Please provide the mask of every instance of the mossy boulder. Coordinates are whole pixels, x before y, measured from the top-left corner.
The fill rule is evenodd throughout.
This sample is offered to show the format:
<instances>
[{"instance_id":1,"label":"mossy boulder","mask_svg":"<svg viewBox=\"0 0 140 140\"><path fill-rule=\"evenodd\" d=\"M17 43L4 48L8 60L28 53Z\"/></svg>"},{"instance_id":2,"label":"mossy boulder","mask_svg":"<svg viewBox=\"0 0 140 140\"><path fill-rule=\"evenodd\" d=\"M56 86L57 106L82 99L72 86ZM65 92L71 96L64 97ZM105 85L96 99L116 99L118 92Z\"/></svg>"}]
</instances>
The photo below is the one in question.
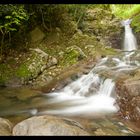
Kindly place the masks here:
<instances>
[{"instance_id":1,"label":"mossy boulder","mask_svg":"<svg viewBox=\"0 0 140 140\"><path fill-rule=\"evenodd\" d=\"M31 48L26 56L26 58L22 59L22 58L18 61L21 63L17 64L16 63L16 58L14 64L10 64L9 60L7 63L8 64L0 64L0 80L1 86L10 86L15 87L31 83L34 79L35 79L46 69L52 66L57 65L58 62L56 58L49 55L45 52L38 48Z\"/></svg>"},{"instance_id":2,"label":"mossy boulder","mask_svg":"<svg viewBox=\"0 0 140 140\"><path fill-rule=\"evenodd\" d=\"M31 49L32 53L31 53L29 58L27 58L27 60L22 64L21 65L17 70L17 77L19 77L23 79L23 82L29 82L27 81L32 80L34 79L47 68L57 64L57 59L50 56L48 54L37 48L35 49Z\"/></svg>"},{"instance_id":3,"label":"mossy boulder","mask_svg":"<svg viewBox=\"0 0 140 140\"><path fill-rule=\"evenodd\" d=\"M79 47L75 45L72 46L67 48L64 53L63 58L63 59L60 63L60 65L66 65L66 66L76 63L86 57L86 56L80 47Z\"/></svg>"}]
</instances>

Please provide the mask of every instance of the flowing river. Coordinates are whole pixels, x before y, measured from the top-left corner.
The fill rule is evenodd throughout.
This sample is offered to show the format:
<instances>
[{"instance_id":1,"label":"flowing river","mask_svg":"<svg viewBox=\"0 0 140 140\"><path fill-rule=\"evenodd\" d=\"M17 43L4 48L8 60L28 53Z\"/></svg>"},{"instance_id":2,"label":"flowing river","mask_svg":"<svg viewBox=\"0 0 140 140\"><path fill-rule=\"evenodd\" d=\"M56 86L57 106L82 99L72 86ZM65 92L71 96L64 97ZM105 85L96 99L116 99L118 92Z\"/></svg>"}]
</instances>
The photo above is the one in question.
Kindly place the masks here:
<instances>
[{"instance_id":1,"label":"flowing river","mask_svg":"<svg viewBox=\"0 0 140 140\"><path fill-rule=\"evenodd\" d=\"M116 102L115 83L116 79L122 74L130 73L134 70L139 69L140 65L140 61L136 59L140 56L140 51L137 50L138 46L135 38L132 32L130 25L130 20L122 21L125 28L125 33L124 46L123 50L119 55L107 57L102 58L91 70L88 74L83 74L82 76L61 89L48 94L49 93L40 94L36 91L26 88L4 88L0 90L0 116L5 117L12 121L12 122L16 123L26 118L30 117L34 115L42 115L47 114L65 116L79 120L83 123L87 125L87 129L90 131L97 129L97 128L102 129L102 131L109 135L140 135L140 130L136 128L132 125L126 122L122 119L118 117L117 113L119 109L119 107Z\"/></svg>"}]
</instances>

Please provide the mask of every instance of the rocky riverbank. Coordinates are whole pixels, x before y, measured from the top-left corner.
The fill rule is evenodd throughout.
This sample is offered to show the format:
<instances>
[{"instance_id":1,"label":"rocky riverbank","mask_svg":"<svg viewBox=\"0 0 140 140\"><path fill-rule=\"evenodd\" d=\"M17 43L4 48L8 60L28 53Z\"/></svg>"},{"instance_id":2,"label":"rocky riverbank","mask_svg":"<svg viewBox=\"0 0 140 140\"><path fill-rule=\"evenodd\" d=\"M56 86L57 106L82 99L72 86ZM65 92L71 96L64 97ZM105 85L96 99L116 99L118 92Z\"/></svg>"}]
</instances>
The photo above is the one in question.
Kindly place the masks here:
<instances>
[{"instance_id":1,"label":"rocky riverbank","mask_svg":"<svg viewBox=\"0 0 140 140\"><path fill-rule=\"evenodd\" d=\"M125 125L124 123L113 117L111 119L107 117L95 118L91 119L91 120L83 118L75 118L63 117L57 116L45 115L43 116L35 116L24 120L17 123L13 125L10 121L6 119L0 118L0 125L1 123L0 131L0 135L3 136L11 136L9 135L16 136L113 136L129 136L138 135L139 132L134 130L129 127L129 125Z\"/></svg>"},{"instance_id":2,"label":"rocky riverbank","mask_svg":"<svg viewBox=\"0 0 140 140\"><path fill-rule=\"evenodd\" d=\"M110 10L106 10L101 8L96 8L87 10L83 21L78 25L71 20L69 24L72 29L73 34L69 36L65 29L58 27L54 28L51 32L47 33L38 24L33 30L28 33L28 40L25 45L28 49L24 52L20 52L13 51L13 54L8 56L0 65L0 87L7 87L19 87L28 86L36 91L34 93L27 90L28 95L21 92L13 94L9 93L1 94L1 103L6 102L6 104L14 104L18 100L22 101L23 106L28 103L29 99L42 93L48 93L52 91L61 89L69 83L77 79L83 74L87 74L94 66L98 60L106 56L117 54L119 54L123 38L123 31L118 18L114 17ZM0 135L120 135L132 135L135 133L129 129L115 132L111 128L101 127L96 123L93 122L93 126L91 126L90 131L84 125L72 120L65 118L46 115L48 116L36 116L20 122L14 126L9 121L2 118L0 120L1 127L0 128ZM119 113L124 120L131 120L140 128L140 111L140 72L139 69L119 76L116 81L116 89L117 101L120 108ZM108 71L102 73L106 78L115 74ZM135 54L134 60L140 61L139 58L139 54ZM118 128L115 124L108 122L115 130ZM12 102L8 101L12 98ZM106 125L105 121L102 125Z\"/></svg>"}]
</instances>

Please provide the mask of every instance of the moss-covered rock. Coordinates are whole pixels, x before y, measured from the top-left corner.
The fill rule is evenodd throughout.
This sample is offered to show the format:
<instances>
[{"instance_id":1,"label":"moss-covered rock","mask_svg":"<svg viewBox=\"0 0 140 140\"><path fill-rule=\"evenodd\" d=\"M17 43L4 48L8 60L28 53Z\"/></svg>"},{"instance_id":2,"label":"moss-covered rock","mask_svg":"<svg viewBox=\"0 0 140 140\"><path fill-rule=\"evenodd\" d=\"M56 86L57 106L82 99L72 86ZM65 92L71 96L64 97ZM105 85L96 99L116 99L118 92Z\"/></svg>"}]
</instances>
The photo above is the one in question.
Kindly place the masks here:
<instances>
[{"instance_id":1,"label":"moss-covered rock","mask_svg":"<svg viewBox=\"0 0 140 140\"><path fill-rule=\"evenodd\" d=\"M63 59L64 60L60 61L60 65L64 65L68 66L78 62L79 61L86 57L86 56L82 50L81 49L81 48L75 45L74 46L68 47L64 53L63 58Z\"/></svg>"},{"instance_id":2,"label":"moss-covered rock","mask_svg":"<svg viewBox=\"0 0 140 140\"><path fill-rule=\"evenodd\" d=\"M44 52L40 49L36 48L37 49L31 49L29 54L27 58L23 60L22 61L16 68L12 69L12 65L8 64L10 65L5 64L1 64L1 74L0 83L7 86L14 86L18 85L27 84L34 79L35 79L39 76L38 75L42 73L45 69L57 64L57 59L51 56Z\"/></svg>"},{"instance_id":3,"label":"moss-covered rock","mask_svg":"<svg viewBox=\"0 0 140 140\"><path fill-rule=\"evenodd\" d=\"M34 79L47 68L49 68L49 67L57 64L57 60L54 58L48 55L48 54L37 48L38 49L31 49L32 53L31 53L29 58L22 64L21 65L17 70L16 73L17 71L17 77L19 77L23 79L23 82L29 82L27 81L32 80Z\"/></svg>"}]
</instances>

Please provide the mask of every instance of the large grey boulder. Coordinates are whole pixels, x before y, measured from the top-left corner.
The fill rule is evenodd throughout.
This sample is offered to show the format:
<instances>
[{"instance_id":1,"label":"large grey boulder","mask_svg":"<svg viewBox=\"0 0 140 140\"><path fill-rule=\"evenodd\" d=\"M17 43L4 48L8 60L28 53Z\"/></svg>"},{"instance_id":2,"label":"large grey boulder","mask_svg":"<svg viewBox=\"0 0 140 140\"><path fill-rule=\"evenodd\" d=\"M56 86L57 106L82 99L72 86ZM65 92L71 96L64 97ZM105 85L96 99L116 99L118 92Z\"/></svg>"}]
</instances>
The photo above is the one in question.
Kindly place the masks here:
<instances>
[{"instance_id":1,"label":"large grey boulder","mask_svg":"<svg viewBox=\"0 0 140 140\"><path fill-rule=\"evenodd\" d=\"M46 116L38 116L32 117L21 122L16 125L13 129L13 135L16 136L24 135L28 136L35 135L43 135L60 136L58 135L65 136L70 136L77 135L75 136L82 135L89 135L79 123L73 120L65 118L52 116L48 115L44 115Z\"/></svg>"}]
</instances>

